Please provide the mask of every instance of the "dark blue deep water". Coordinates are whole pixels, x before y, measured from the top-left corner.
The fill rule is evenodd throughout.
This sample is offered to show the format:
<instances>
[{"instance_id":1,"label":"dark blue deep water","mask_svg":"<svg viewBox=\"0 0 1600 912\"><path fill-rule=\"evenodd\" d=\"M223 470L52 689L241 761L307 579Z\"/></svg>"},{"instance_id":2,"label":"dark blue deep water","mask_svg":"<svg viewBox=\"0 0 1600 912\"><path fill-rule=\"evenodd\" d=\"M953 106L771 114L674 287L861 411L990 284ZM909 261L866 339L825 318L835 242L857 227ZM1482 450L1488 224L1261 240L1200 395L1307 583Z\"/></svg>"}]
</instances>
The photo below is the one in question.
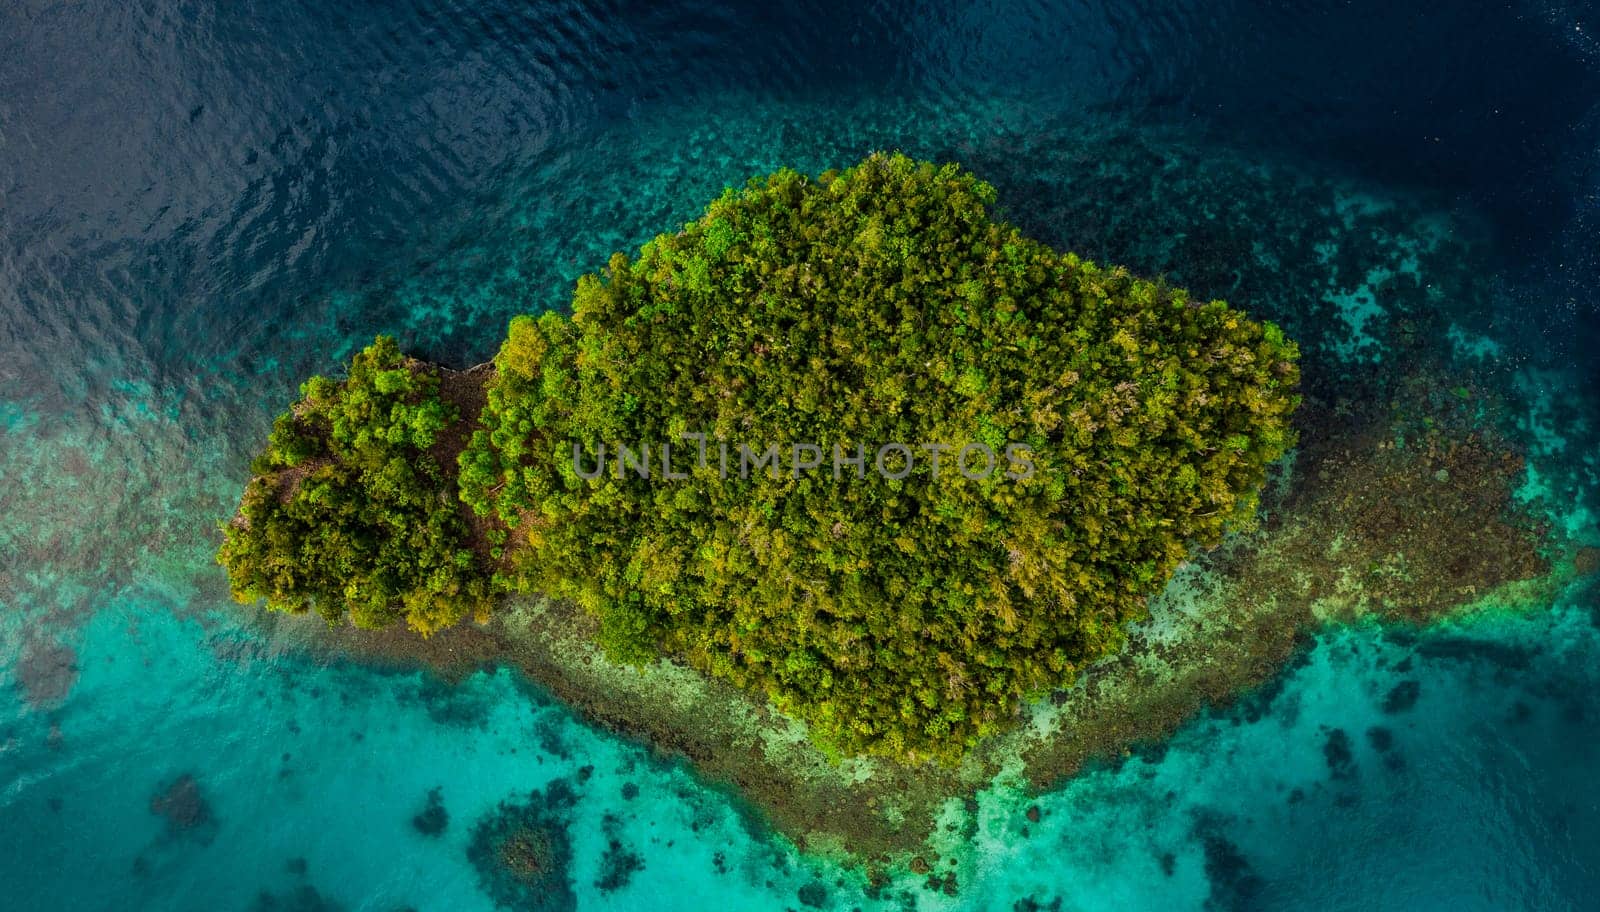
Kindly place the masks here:
<instances>
[{"instance_id":1,"label":"dark blue deep water","mask_svg":"<svg viewBox=\"0 0 1600 912\"><path fill-rule=\"evenodd\" d=\"M456 686L307 657L244 623L211 559L216 523L235 507L251 451L307 373L326 372L381 331L419 354L461 365L491 356L511 315L563 306L577 275L691 217L725 186L782 166L818 172L883 148L962 162L995 185L1004 214L1048 242L1180 282L1286 324L1321 364L1387 370L1376 321L1400 306L1384 276L1414 276L1413 295L1450 327L1438 345L1497 385L1530 468L1521 493L1570 542L1600 541L1600 10L1578 3L1437 4L1377 2L698 4L692 3L9 1L0 8L0 910L492 910L499 895L472 862L472 831L504 801L525 803L569 843L567 886L535 901L536 909L650 909L1600 909L1600 594L1581 580L1533 611L1404 637L1370 624L1322 632L1253 709L1218 710L1188 724L1164 751L1088 773L1038 799L1044 822L1019 837L1016 795L987 793L957 897L905 883L872 898L861 875L795 851L687 771L585 723L501 671ZM449 817L439 834L413 822L432 802Z\"/></svg>"}]
</instances>

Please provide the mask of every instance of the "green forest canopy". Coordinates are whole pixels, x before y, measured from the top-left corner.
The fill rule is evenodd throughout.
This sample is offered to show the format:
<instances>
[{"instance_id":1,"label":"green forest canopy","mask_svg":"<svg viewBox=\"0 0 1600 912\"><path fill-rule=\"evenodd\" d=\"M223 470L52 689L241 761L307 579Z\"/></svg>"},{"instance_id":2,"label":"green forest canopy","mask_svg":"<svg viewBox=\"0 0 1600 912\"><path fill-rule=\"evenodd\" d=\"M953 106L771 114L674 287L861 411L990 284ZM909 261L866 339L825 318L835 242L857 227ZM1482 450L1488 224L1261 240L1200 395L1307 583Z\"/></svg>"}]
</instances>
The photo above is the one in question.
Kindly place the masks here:
<instances>
[{"instance_id":1,"label":"green forest canopy","mask_svg":"<svg viewBox=\"0 0 1600 912\"><path fill-rule=\"evenodd\" d=\"M459 496L477 516L509 528L508 573L490 587L486 564L463 555L451 523L390 507L376 526L347 511L333 521L355 525L357 544L396 534L439 546L390 560L378 544L358 547L345 600L356 623L383 623L403 615L422 631L479 608L491 588L528 587L575 600L599 619L601 643L612 656L635 663L666 655L768 696L833 750L948 759L1012 720L1021 699L1060 685L1123 642L1125 629L1186 554L1252 517L1266 467L1290 446L1297 349L1277 328L1214 302L1053 251L989 215L993 189L962 170L884 154L814 178L784 170L718 198L700 219L579 280L571 316L517 317L496 359L486 407L459 464ZM240 595L326 606L339 601L339 569L258 534L266 480L256 480L222 554ZM428 449L397 426L427 435L427 390L408 390L386 415L367 409L388 449L363 456L362 488L389 497L395 485L370 480L381 459ZM341 466L352 458L280 423L262 470L270 474L301 448ZM782 471L737 472L739 446L779 448ZM976 480L952 467L963 446L982 444L999 466ZM694 435L731 448L735 469L723 477L716 454L701 464ZM651 477L615 467L618 444L649 453ZM793 444L816 444L821 467L792 472ZM849 458L864 447L866 472L834 471L835 446ZM905 444L913 462L894 452L881 472L873 455L886 444ZM672 446L674 479L662 477L661 444ZM1025 446L1030 472L1003 455ZM614 464L591 478L602 445ZM924 445L946 445L941 471ZM304 401L328 401L325 380Z\"/></svg>"},{"instance_id":2,"label":"green forest canopy","mask_svg":"<svg viewBox=\"0 0 1600 912\"><path fill-rule=\"evenodd\" d=\"M383 627L405 618L418 631L431 634L472 614L486 617L492 604L491 579L481 558L469 549L453 476L432 453L438 435L459 416L440 399L437 371L403 357L391 338L382 337L352 359L347 380L338 382L316 375L301 385L302 399L277 419L264 452L258 456L237 517L225 526L218 560L227 568L234 597L244 603L264 599L269 608L298 613L312 608L332 622L347 614L358 627Z\"/></svg>"}]
</instances>

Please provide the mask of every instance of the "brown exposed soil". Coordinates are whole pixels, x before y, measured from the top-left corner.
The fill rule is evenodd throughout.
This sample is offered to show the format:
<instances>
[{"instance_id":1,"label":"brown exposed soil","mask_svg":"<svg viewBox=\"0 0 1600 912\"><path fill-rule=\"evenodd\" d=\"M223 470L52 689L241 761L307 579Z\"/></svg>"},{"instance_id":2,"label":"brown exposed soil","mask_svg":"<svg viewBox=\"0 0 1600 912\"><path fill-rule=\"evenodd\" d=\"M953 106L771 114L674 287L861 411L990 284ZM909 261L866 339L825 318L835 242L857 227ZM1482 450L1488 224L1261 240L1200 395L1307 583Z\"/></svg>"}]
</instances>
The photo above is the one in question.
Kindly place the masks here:
<instances>
[{"instance_id":1,"label":"brown exposed soil","mask_svg":"<svg viewBox=\"0 0 1600 912\"><path fill-rule=\"evenodd\" d=\"M427 452L452 480L459 469L458 458L470 442L473 431L479 427L479 417L487 402L487 388L494 375L493 363L486 362L461 371L438 368L440 398L457 411L460 419L445 427ZM504 529L504 524L495 516L480 517L469 507L458 499L454 504L467 528L467 542L486 567L494 567L501 563L493 558L489 532ZM430 368L424 362L409 361L407 366L414 370Z\"/></svg>"},{"instance_id":2,"label":"brown exposed soil","mask_svg":"<svg viewBox=\"0 0 1600 912\"><path fill-rule=\"evenodd\" d=\"M494 374L493 364L488 362L460 371L430 365L411 359L406 365L413 371L433 369L438 371L440 399L457 411L460 420L453 422L438 434L429 453L442 467L454 467L458 456L467 447L487 399L487 387Z\"/></svg>"}]
</instances>

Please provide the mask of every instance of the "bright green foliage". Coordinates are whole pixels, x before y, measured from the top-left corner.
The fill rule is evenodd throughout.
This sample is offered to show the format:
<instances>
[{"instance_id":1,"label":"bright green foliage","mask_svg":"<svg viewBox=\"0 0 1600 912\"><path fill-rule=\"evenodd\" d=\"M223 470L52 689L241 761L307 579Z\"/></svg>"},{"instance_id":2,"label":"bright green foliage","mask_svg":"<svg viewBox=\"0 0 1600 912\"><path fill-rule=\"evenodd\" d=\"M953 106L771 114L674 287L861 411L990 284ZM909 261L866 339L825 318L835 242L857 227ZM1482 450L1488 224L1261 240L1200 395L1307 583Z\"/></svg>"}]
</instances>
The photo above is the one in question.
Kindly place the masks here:
<instances>
[{"instance_id":1,"label":"bright green foliage","mask_svg":"<svg viewBox=\"0 0 1600 912\"><path fill-rule=\"evenodd\" d=\"M1021 698L1060 685L1123 642L1124 630L1184 556L1252 516L1265 467L1290 447L1297 350L1279 331L1227 307L1053 251L988 216L993 190L959 169L877 154L851 169L810 178L787 170L723 195L700 220L579 281L572 317L514 320L478 433L461 459L462 498L482 515L494 513L518 528L518 565L531 585L577 600L600 617L604 646L628 661L668 654L769 696L837 750L947 759L1011 721ZM813 442L827 453L821 470L719 478L717 442L763 448ZM1034 475L970 481L953 469L957 449L967 442L1031 447ZM649 446L655 473L578 477L572 450L619 443ZM916 470L899 482L876 474L871 454L889 442L917 448ZM867 477L832 472L833 447L867 446ZM660 443L674 445L674 470L694 469L690 482L661 478ZM702 468L683 432L706 432L713 455ZM951 445L935 479L923 443Z\"/></svg>"},{"instance_id":2,"label":"bright green foliage","mask_svg":"<svg viewBox=\"0 0 1600 912\"><path fill-rule=\"evenodd\" d=\"M257 460L236 521L226 525L218 560L228 569L234 596L245 603L264 598L270 608L297 613L313 608L332 622L347 614L357 626L380 627L402 619L425 635L454 623L470 613L486 614L490 605L490 578L466 544L466 525L457 507L455 487L430 451L437 435L457 415L439 399L437 374L401 356L393 340L382 336L352 360L348 379L342 383L318 376L301 385L303 398L277 420L265 451Z\"/></svg>"}]
</instances>

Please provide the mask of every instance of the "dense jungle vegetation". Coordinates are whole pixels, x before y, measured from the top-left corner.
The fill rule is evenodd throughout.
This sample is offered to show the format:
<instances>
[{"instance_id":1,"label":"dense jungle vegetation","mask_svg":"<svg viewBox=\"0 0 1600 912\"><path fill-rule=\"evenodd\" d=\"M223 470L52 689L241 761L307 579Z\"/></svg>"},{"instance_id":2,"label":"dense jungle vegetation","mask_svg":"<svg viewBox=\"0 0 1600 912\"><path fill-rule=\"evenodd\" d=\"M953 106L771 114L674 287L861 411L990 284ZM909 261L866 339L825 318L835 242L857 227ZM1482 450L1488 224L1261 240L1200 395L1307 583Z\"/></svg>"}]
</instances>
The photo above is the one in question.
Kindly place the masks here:
<instances>
[{"instance_id":1,"label":"dense jungle vegetation","mask_svg":"<svg viewBox=\"0 0 1600 912\"><path fill-rule=\"evenodd\" d=\"M275 430L221 552L239 597L381 625L403 617L424 633L486 608L491 579L447 499L458 495L483 520L510 530L503 558L519 586L574 600L598 617L601 643L614 658L637 663L667 656L766 695L834 750L948 760L1012 720L1021 700L1060 685L1122 644L1125 630L1185 556L1251 519L1266 467L1291 447L1297 348L1276 329L1228 307L1048 248L991 216L993 189L960 169L879 153L851 168L812 177L785 170L724 193L698 220L579 280L569 316L517 317L496 359L484 410L457 467L429 463L430 440L449 420L421 365L408 369L386 339L358 357L344 385L316 377ZM739 472L747 450L777 457L753 472ZM640 461L615 459L625 445Z\"/></svg>"},{"instance_id":2,"label":"dense jungle vegetation","mask_svg":"<svg viewBox=\"0 0 1600 912\"><path fill-rule=\"evenodd\" d=\"M458 417L439 397L437 371L403 357L392 338L382 337L354 357L343 382L316 375L301 385L302 398L276 421L264 451L257 458L236 519L225 525L218 560L227 568L234 597L243 602L264 600L269 608L291 612L316 611L333 622L347 615L359 627L380 627L402 620L426 635L473 615L486 616L491 606L491 579L485 564L467 545L467 528L457 508L455 477L430 451L442 431Z\"/></svg>"}]
</instances>

